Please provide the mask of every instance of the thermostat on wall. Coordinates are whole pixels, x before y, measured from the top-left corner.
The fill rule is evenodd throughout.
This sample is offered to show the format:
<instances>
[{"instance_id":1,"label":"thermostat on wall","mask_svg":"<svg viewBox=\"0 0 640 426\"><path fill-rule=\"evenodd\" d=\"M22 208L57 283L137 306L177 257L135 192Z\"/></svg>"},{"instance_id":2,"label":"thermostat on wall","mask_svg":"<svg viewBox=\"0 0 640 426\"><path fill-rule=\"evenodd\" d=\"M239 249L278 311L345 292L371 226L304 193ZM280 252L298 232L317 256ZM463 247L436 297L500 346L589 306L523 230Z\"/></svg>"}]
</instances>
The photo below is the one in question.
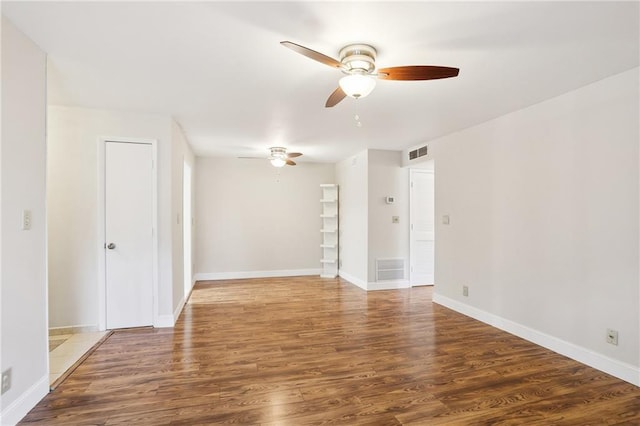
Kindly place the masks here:
<instances>
[{"instance_id":1,"label":"thermostat on wall","mask_svg":"<svg viewBox=\"0 0 640 426\"><path fill-rule=\"evenodd\" d=\"M393 204L395 201L395 197L391 196L387 196L386 198L385 196L385 200L387 204Z\"/></svg>"}]
</instances>

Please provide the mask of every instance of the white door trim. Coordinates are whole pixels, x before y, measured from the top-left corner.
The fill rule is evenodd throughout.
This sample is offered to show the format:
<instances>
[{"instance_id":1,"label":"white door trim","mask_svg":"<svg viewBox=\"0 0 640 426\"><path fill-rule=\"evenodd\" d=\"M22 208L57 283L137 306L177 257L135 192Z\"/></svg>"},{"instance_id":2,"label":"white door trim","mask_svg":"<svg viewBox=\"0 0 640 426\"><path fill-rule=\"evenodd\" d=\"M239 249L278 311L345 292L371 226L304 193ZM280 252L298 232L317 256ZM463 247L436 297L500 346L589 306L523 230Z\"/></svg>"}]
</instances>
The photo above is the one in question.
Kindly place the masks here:
<instances>
[{"instance_id":1,"label":"white door trim","mask_svg":"<svg viewBox=\"0 0 640 426\"><path fill-rule=\"evenodd\" d=\"M124 137L98 137L97 198L98 240L97 254L98 286L98 327L101 331L106 330L106 278L105 273L106 269L105 254L106 231L105 202L106 142L113 142L145 144L151 145L152 149L153 168L152 179L152 225L153 229L152 240L152 267L153 271L152 275L153 317L154 326L158 325L158 282L158 255L159 251L158 242L158 196L157 183L158 179L157 156L157 139L130 138Z\"/></svg>"}]
</instances>

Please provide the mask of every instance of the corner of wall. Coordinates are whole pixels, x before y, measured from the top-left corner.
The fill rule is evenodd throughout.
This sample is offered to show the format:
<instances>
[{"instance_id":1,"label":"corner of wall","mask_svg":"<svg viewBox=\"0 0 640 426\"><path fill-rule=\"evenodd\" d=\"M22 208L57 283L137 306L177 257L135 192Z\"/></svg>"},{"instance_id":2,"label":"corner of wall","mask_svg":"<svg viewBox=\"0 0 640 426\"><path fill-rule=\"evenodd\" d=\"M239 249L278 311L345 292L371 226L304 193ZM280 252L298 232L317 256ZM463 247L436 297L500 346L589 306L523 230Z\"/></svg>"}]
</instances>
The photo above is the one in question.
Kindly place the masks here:
<instances>
[{"instance_id":1,"label":"corner of wall","mask_svg":"<svg viewBox=\"0 0 640 426\"><path fill-rule=\"evenodd\" d=\"M42 377L10 404L0 412L0 425L14 425L18 423L28 414L30 410L38 404L50 391L49 384L49 374Z\"/></svg>"},{"instance_id":2,"label":"corner of wall","mask_svg":"<svg viewBox=\"0 0 640 426\"><path fill-rule=\"evenodd\" d=\"M521 324L501 317L434 292L433 302L519 337L599 370L626 381L636 386L640 386L640 368L608 357L588 349L531 328Z\"/></svg>"}]
</instances>

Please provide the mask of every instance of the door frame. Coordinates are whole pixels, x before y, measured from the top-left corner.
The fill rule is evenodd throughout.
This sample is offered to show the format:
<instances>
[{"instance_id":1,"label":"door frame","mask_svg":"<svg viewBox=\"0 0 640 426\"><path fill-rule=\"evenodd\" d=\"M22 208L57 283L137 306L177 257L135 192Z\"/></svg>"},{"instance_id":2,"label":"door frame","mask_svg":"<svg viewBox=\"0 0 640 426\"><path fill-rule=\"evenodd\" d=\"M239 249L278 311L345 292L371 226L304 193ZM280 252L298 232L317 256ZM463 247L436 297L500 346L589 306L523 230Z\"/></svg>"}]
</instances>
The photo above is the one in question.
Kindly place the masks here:
<instances>
[{"instance_id":1,"label":"door frame","mask_svg":"<svg viewBox=\"0 0 640 426\"><path fill-rule=\"evenodd\" d=\"M188 162L186 157L183 157L182 178L183 182L182 201L182 224L183 266L183 294L185 304L190 295L193 288L193 218L193 166ZM186 178L188 174L189 180L189 187L186 188ZM185 207L188 206L188 210L189 216L185 215ZM189 173L185 173L187 168ZM188 233L188 242L187 239L187 231ZM188 196L186 190L188 189Z\"/></svg>"},{"instance_id":2,"label":"door frame","mask_svg":"<svg viewBox=\"0 0 640 426\"><path fill-rule=\"evenodd\" d=\"M98 225L97 236L97 267L98 275L97 279L98 289L98 329L102 331L106 330L106 254L105 250L106 234L106 217L105 213L106 205L106 146L107 142L142 144L151 145L153 166L152 171L152 278L152 300L153 324L156 325L158 316L158 296L159 292L158 259L159 248L158 243L158 194L157 139L151 139L120 137L98 137L97 195L97 221Z\"/></svg>"}]
</instances>

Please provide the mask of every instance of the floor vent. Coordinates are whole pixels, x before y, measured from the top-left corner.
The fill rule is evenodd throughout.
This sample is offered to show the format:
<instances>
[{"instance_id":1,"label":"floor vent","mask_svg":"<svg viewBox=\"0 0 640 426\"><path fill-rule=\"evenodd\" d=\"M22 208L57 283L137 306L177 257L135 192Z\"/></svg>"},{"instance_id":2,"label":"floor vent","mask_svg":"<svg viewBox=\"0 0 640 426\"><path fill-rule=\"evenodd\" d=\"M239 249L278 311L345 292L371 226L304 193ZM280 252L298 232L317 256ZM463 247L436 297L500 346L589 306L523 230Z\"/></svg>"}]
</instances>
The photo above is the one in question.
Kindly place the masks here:
<instances>
[{"instance_id":1,"label":"floor vent","mask_svg":"<svg viewBox=\"0 0 640 426\"><path fill-rule=\"evenodd\" d=\"M419 148L415 150L410 151L409 154L409 160L414 160L414 159L428 155L428 144L424 146Z\"/></svg>"},{"instance_id":2,"label":"floor vent","mask_svg":"<svg viewBox=\"0 0 640 426\"><path fill-rule=\"evenodd\" d=\"M376 281L405 280L405 258L392 258L390 259L376 259Z\"/></svg>"}]
</instances>

